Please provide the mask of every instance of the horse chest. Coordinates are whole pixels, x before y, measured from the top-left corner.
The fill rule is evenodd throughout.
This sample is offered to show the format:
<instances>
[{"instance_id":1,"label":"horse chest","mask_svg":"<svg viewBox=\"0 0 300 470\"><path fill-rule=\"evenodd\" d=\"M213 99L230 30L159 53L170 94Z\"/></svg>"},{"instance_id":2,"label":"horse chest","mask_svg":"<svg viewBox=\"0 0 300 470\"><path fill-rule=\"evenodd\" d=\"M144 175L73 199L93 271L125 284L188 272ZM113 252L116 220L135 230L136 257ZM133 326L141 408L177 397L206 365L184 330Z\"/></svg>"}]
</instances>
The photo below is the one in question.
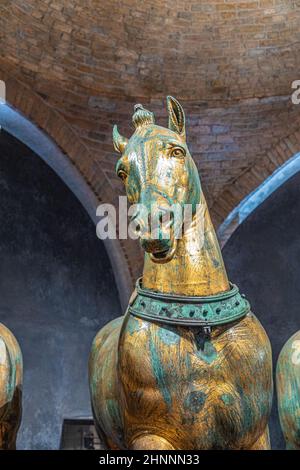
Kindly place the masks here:
<instances>
[{"instance_id":1,"label":"horse chest","mask_svg":"<svg viewBox=\"0 0 300 470\"><path fill-rule=\"evenodd\" d=\"M256 347L259 355L251 353L253 335L245 338L245 330L234 331L235 344L227 336L213 339L186 329L168 327L164 328L130 317L121 337L120 343L122 352L121 369L121 378L125 388L129 415L145 413L143 419L146 424L148 415L152 424L157 420L160 426L171 422L175 428L180 427L181 438L195 439L195 446L209 448L227 445L247 438L248 434L258 433L264 416L268 416L270 405L270 378L265 369L267 360L266 353L256 337Z\"/></svg>"}]
</instances>

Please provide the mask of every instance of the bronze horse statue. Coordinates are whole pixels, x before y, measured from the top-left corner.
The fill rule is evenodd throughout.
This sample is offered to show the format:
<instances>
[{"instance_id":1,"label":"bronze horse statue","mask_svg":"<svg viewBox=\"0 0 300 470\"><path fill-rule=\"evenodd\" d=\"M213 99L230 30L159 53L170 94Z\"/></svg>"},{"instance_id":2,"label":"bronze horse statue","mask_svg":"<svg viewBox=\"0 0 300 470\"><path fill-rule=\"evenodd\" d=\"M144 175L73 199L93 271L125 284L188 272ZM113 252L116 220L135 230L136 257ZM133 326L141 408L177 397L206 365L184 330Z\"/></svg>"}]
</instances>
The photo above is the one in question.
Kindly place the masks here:
<instances>
[{"instance_id":1,"label":"bronze horse statue","mask_svg":"<svg viewBox=\"0 0 300 470\"><path fill-rule=\"evenodd\" d=\"M270 449L268 423L272 400L272 360L269 340L261 324L251 311L249 303L228 280L221 253L202 190L197 169L187 147L184 111L176 99L167 97L169 128L156 126L153 113L136 104L133 120L135 131L129 140L119 134L114 126L113 139L115 148L121 155L116 168L117 174L124 182L128 199L131 204L139 204L170 215L170 224L159 224L154 238L144 218L137 209L132 217L145 255L143 277L138 281L125 315L110 322L99 332L93 343L89 365L90 389L93 413L98 433L109 448L128 449ZM174 204L181 207L189 205L192 211L192 222L178 226L171 208ZM198 244L197 206L202 206L202 242ZM171 236L164 236L167 225ZM175 236L182 228L182 237Z\"/></svg>"},{"instance_id":2,"label":"bronze horse statue","mask_svg":"<svg viewBox=\"0 0 300 470\"><path fill-rule=\"evenodd\" d=\"M281 426L286 443L287 450L300 450L300 331L298 331L285 344L281 352L277 363L276 378L279 417Z\"/></svg>"},{"instance_id":3,"label":"bronze horse statue","mask_svg":"<svg viewBox=\"0 0 300 470\"><path fill-rule=\"evenodd\" d=\"M21 422L22 406L22 356L20 348L13 334L2 324L0 324L0 449L4 450L12 450L16 448L17 433Z\"/></svg>"}]
</instances>

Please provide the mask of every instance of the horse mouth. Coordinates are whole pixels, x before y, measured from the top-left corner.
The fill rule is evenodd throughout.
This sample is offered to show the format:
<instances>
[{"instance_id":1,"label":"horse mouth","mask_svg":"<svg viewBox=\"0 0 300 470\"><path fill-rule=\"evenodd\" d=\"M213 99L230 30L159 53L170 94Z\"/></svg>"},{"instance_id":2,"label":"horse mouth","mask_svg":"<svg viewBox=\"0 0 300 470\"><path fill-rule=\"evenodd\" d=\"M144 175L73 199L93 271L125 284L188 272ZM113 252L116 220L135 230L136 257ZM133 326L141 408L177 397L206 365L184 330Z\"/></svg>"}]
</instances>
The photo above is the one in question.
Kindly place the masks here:
<instances>
[{"instance_id":1,"label":"horse mouth","mask_svg":"<svg viewBox=\"0 0 300 470\"><path fill-rule=\"evenodd\" d=\"M172 260L173 257L176 251L177 245L177 241L176 238L173 242L172 246L162 251L154 252L150 253L150 259L154 262L160 264L166 263Z\"/></svg>"},{"instance_id":2,"label":"horse mouth","mask_svg":"<svg viewBox=\"0 0 300 470\"><path fill-rule=\"evenodd\" d=\"M155 263L162 264L171 261L176 251L177 247L177 239L175 235L175 230L173 224L171 227L167 226L167 230L164 230L165 227L162 228L160 227L157 232L144 232L140 238L140 243L142 247L149 255L151 260Z\"/></svg>"}]
</instances>

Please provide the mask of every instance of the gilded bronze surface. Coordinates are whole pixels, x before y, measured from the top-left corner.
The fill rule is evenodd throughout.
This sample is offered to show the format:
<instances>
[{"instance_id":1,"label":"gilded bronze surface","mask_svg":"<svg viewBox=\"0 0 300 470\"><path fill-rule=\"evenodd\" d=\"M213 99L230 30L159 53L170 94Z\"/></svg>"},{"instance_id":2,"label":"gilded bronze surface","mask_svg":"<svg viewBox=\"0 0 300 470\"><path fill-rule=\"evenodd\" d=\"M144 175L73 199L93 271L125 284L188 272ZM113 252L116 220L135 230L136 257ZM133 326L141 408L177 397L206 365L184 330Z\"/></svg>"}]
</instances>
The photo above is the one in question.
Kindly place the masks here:
<instances>
[{"instance_id":1,"label":"gilded bronze surface","mask_svg":"<svg viewBox=\"0 0 300 470\"><path fill-rule=\"evenodd\" d=\"M108 447L124 449L269 449L268 425L272 399L272 364L270 343L262 326L250 311L237 320L207 328L200 324L194 326L169 324L137 317L128 310L125 315L109 323L98 334L93 343L89 364L90 388L93 411L98 432ZM132 119L136 130L130 139L121 136L115 126L113 133L114 146L121 154L116 171L124 183L130 204L142 203L149 208L153 206L161 211L170 212L171 204L190 204L192 208L192 223L180 226L172 217L170 238L164 236L164 224L157 227L159 236L154 238L138 209L132 217L145 254L142 288L152 292L171 295L175 304L179 296L197 296L206 297L227 295L231 288L202 190L198 172L186 144L185 119L182 107L174 98L168 96L169 129L157 126L152 113L137 105ZM203 216L203 241L199 243L198 219ZM129 304L134 305L137 295L135 291ZM182 228L183 236L178 240L175 236ZM197 212L197 205L201 205L202 213Z\"/></svg>"},{"instance_id":2,"label":"gilded bronze surface","mask_svg":"<svg viewBox=\"0 0 300 470\"><path fill-rule=\"evenodd\" d=\"M277 365L276 376L276 380L278 400L278 407L280 422L286 443L287 449L296 450L300 450L300 330L287 341L280 354Z\"/></svg>"},{"instance_id":3,"label":"gilded bronze surface","mask_svg":"<svg viewBox=\"0 0 300 470\"><path fill-rule=\"evenodd\" d=\"M0 324L0 449L12 450L16 448L16 443L17 433L21 422L22 406L22 356L19 345L13 335L4 325Z\"/></svg>"}]
</instances>

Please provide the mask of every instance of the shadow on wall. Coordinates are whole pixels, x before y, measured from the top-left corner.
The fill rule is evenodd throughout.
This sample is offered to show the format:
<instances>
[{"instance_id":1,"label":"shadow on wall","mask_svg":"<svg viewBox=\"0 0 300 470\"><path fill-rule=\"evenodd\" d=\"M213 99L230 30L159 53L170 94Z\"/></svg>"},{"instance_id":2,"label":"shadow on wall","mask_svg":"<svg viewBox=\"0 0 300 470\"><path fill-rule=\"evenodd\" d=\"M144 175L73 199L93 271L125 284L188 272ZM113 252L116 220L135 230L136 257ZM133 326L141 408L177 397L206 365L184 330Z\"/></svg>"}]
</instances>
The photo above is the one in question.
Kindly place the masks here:
<instances>
[{"instance_id":1,"label":"shadow on wall","mask_svg":"<svg viewBox=\"0 0 300 470\"><path fill-rule=\"evenodd\" d=\"M230 279L237 284L250 300L253 310L267 331L271 342L273 351L274 371L280 350L293 333L300 329L300 197L300 172L289 180L259 206L236 230L223 249L224 258ZM270 428L272 448L277 449L286 448L280 428L277 410L276 394L275 392Z\"/></svg>"},{"instance_id":2,"label":"shadow on wall","mask_svg":"<svg viewBox=\"0 0 300 470\"><path fill-rule=\"evenodd\" d=\"M16 336L22 349L24 361L23 419L18 441L18 449L54 449L59 447L63 418L91 417L87 376L87 360L93 337L103 325L120 314L118 295L110 263L102 242L96 237L94 224L75 197L54 172L37 156L25 146L5 132L0 131L0 297L0 319Z\"/></svg>"}]
</instances>

